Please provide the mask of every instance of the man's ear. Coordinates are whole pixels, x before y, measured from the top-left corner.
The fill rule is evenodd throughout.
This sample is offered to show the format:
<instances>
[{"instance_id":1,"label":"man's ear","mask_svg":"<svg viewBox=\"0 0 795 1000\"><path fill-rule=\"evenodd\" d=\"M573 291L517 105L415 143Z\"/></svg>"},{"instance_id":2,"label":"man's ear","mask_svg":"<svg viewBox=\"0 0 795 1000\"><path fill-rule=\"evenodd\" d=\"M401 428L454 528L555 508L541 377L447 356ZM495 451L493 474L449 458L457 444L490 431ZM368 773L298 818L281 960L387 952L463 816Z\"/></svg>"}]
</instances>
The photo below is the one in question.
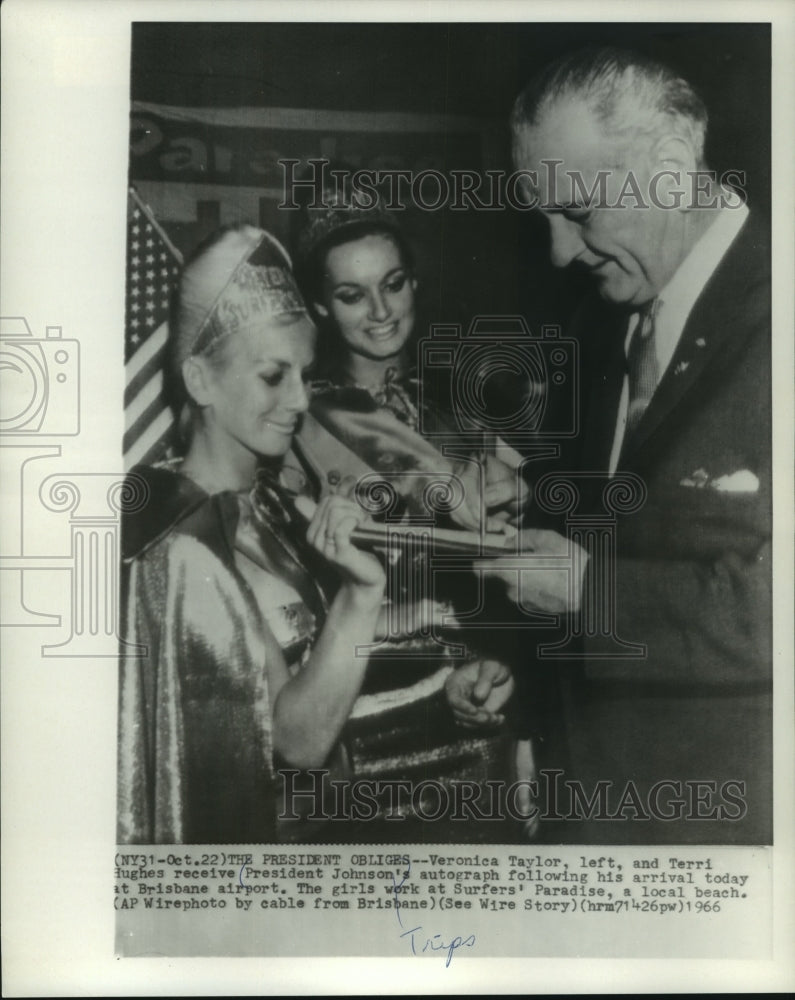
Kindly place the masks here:
<instances>
[{"instance_id":1,"label":"man's ear","mask_svg":"<svg viewBox=\"0 0 795 1000\"><path fill-rule=\"evenodd\" d=\"M201 358L189 357L182 363L182 372L184 383L189 394L199 406L209 405L211 398L211 385L210 374L206 364Z\"/></svg>"},{"instance_id":2,"label":"man's ear","mask_svg":"<svg viewBox=\"0 0 795 1000\"><path fill-rule=\"evenodd\" d=\"M658 139L653 148L653 156L656 164L663 169L687 171L695 171L698 167L698 162L692 145L688 139L674 133L664 135Z\"/></svg>"},{"instance_id":3,"label":"man's ear","mask_svg":"<svg viewBox=\"0 0 795 1000\"><path fill-rule=\"evenodd\" d=\"M660 200L668 207L676 208L684 212L688 207L688 199L683 194L690 190L692 176L698 169L698 160L693 147L687 138L672 133L662 137L653 145L652 153L653 173L657 175L654 182L656 199Z\"/></svg>"}]
</instances>

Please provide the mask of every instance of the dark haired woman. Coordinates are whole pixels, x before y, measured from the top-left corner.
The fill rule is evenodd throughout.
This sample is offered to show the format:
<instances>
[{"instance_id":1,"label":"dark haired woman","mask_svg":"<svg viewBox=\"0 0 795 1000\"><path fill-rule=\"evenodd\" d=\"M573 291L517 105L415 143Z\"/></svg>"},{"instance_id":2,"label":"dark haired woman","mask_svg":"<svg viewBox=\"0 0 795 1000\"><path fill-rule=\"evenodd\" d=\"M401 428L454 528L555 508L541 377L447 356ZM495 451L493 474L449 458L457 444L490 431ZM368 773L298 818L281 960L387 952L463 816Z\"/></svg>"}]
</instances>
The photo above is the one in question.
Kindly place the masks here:
<instances>
[{"instance_id":1,"label":"dark haired woman","mask_svg":"<svg viewBox=\"0 0 795 1000\"><path fill-rule=\"evenodd\" d=\"M434 402L428 385L420 386L413 362L417 282L410 247L392 217L382 212L341 205L312 212L299 242L297 274L320 327L317 376L312 387L310 410L303 422L287 470L318 495L354 483L360 501L376 500L369 512L385 514L390 519L435 514L437 525L477 530L488 517L490 527L502 526L518 509L517 473L491 454L485 455L460 442L453 460L432 443L440 433L450 445L460 435L453 413ZM499 717L491 718L492 732L464 733L457 728L443 698L444 684L459 664L477 656L492 658L487 641L476 641L469 650L452 614L476 601L472 577L465 572L423 575L421 556L405 555L389 567L387 631L371 651L369 669L344 734L356 777L430 782L429 789L459 781L484 782L510 777L510 744ZM434 823L423 821L434 809L418 802L400 805L402 823L394 821L385 810L359 834L397 840L482 841L512 839L504 825L457 823L445 809ZM434 495L450 502L432 509Z\"/></svg>"}]
</instances>

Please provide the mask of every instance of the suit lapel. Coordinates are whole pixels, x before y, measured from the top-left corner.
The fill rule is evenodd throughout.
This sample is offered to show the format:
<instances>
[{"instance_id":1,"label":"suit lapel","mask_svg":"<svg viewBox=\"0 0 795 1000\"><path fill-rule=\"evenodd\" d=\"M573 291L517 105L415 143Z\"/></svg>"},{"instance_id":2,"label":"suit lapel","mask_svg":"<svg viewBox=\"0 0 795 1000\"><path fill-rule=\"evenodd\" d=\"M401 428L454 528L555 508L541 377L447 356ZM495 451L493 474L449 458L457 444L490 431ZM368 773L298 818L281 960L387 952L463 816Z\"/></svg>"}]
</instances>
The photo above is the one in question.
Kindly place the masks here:
<instances>
[{"instance_id":1,"label":"suit lapel","mask_svg":"<svg viewBox=\"0 0 795 1000\"><path fill-rule=\"evenodd\" d=\"M622 466L646 448L650 438L659 431L671 414L690 393L694 391L705 370L715 371L709 364L724 346L729 330L713 312L711 322L707 327L711 332L709 340L698 336L698 330L705 330L697 314L702 312L697 303L686 324L678 345L667 369L621 458Z\"/></svg>"},{"instance_id":2,"label":"suit lapel","mask_svg":"<svg viewBox=\"0 0 795 1000\"><path fill-rule=\"evenodd\" d=\"M749 247L754 244L757 227L749 226L749 220L741 230L697 300L688 318L673 357L632 438L621 458L621 467L634 467L645 451L647 455L649 442L664 432L673 414L688 400L704 390L706 379L713 380L742 345L748 330L747 316L744 307L749 299L749 288L760 278L761 266L749 266Z\"/></svg>"}]
</instances>

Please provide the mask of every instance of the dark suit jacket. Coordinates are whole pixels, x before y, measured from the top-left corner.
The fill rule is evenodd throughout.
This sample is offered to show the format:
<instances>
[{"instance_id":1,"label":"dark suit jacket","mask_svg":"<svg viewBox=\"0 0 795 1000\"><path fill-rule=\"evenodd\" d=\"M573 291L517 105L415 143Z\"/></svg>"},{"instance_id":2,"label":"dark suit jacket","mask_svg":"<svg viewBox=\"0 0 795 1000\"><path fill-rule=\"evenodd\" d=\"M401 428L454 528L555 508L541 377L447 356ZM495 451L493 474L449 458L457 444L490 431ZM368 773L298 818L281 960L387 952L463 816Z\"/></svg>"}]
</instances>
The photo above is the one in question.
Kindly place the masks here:
<instances>
[{"instance_id":1,"label":"dark suit jacket","mask_svg":"<svg viewBox=\"0 0 795 1000\"><path fill-rule=\"evenodd\" d=\"M616 630L621 639L646 645L644 659L613 658L603 639L584 639L584 657L578 664L552 666L560 702L556 735L565 735L566 777L579 780L590 796L602 781L612 782L608 816L624 801L623 818L605 819L598 805L583 822L563 821L556 839L609 843L772 843L771 682L771 396L769 240L750 216L692 309L673 359L618 466L643 478L649 495L640 511L620 517L616 528L615 593ZM607 471L625 367L624 340L627 320L603 303L591 307L579 322L584 361L583 427L577 469ZM732 484L747 490L720 490L714 482L742 471ZM600 584L591 576L585 583L592 590ZM586 817L587 807L572 812Z\"/></svg>"}]
</instances>

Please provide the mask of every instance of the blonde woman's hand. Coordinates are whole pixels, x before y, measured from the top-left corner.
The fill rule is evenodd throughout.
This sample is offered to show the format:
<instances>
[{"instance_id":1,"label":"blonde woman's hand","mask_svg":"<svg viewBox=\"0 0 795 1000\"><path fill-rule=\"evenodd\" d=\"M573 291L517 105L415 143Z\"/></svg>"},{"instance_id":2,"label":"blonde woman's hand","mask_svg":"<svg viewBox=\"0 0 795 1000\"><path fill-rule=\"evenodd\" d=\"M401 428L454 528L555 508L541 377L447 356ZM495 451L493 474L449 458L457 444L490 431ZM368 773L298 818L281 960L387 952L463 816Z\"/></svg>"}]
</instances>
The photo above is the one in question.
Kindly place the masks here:
<instances>
[{"instance_id":1,"label":"blonde woman's hand","mask_svg":"<svg viewBox=\"0 0 795 1000\"><path fill-rule=\"evenodd\" d=\"M339 495L327 495L319 502L307 529L307 540L325 559L338 569L345 583L358 587L383 592L386 580L383 568L375 556L356 547L351 541L350 535L354 529L367 521L367 517L355 502Z\"/></svg>"}]
</instances>

